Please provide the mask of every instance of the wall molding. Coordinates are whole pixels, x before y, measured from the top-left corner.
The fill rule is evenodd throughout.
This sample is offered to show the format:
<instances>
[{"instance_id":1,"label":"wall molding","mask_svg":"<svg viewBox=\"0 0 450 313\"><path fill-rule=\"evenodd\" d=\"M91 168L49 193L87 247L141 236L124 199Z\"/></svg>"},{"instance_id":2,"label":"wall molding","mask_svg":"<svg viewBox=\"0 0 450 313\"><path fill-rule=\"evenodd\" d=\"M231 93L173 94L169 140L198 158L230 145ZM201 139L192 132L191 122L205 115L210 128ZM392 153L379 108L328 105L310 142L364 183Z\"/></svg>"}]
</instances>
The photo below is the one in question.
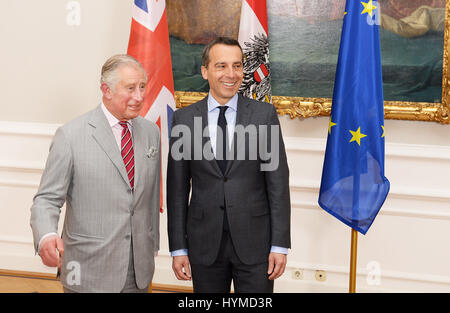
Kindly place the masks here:
<instances>
[{"instance_id":1,"label":"wall molding","mask_svg":"<svg viewBox=\"0 0 450 313\"><path fill-rule=\"evenodd\" d=\"M24 236L10 236L0 235L0 243L5 243L22 244L34 246L32 239Z\"/></svg>"},{"instance_id":2,"label":"wall molding","mask_svg":"<svg viewBox=\"0 0 450 313\"><path fill-rule=\"evenodd\" d=\"M421 158L450 160L450 147L446 146L410 144L386 142L386 157L391 156L411 158ZM4 121L0 121L0 135L18 135L35 136L52 137L56 131L62 124L24 122ZM285 136L284 140L287 151L293 151L324 152L326 145L326 138L317 138L291 137Z\"/></svg>"},{"instance_id":3,"label":"wall molding","mask_svg":"<svg viewBox=\"0 0 450 313\"><path fill-rule=\"evenodd\" d=\"M53 137L58 127L59 127L63 124L40 123L26 122L4 121L0 121L0 135L19 135L34 136L49 137Z\"/></svg>"},{"instance_id":4,"label":"wall molding","mask_svg":"<svg viewBox=\"0 0 450 313\"><path fill-rule=\"evenodd\" d=\"M435 200L450 201L450 191L434 191L418 188L414 189L410 188L392 188L388 196L389 197L408 198L414 200L420 200L425 202ZM447 212L442 212L431 209L424 210L404 209L389 208L383 207L378 214L385 215L422 218L435 219L450 219L450 210ZM317 202L309 201L301 201L292 196L296 192L307 192L318 196L320 187L318 184L302 183L290 184L291 193L291 205L293 209L309 209L313 210L320 209ZM16 180L0 179L0 186L19 188L30 188L37 189L39 186L39 181L33 182L27 182ZM12 171L26 172L27 168L22 169L19 167L15 167ZM2 167L0 165L0 173ZM38 171L43 172L43 169ZM2 241L1 236L0 241Z\"/></svg>"},{"instance_id":5,"label":"wall molding","mask_svg":"<svg viewBox=\"0 0 450 313\"><path fill-rule=\"evenodd\" d=\"M447 292L450 288L450 276L445 276L428 274L404 272L400 271L384 270L381 268L378 278L379 282L371 285L367 280L372 278L372 274L362 266L358 266L356 274L358 292L395 292L391 284L406 284L410 285L412 290L420 291L424 291L424 286L432 292ZM313 264L294 262L288 262L285 274L280 278L289 281L290 284L315 285L322 285L324 291L331 288L336 289L342 289L345 293L348 289L349 267L321 264ZM299 280L292 280L288 274L299 269L303 271L303 279ZM325 281L318 281L315 276L318 270L325 272L326 277Z\"/></svg>"},{"instance_id":6,"label":"wall molding","mask_svg":"<svg viewBox=\"0 0 450 313\"><path fill-rule=\"evenodd\" d=\"M441 160L445 160L450 162L450 147L442 146L430 146L394 143L386 143L386 157L418 158L436 161ZM50 141L56 130L61 124L16 122L4 121L0 121L0 136L5 135L21 135L25 137L31 137L27 140L32 140L36 136L47 137ZM450 201L450 189L430 189L424 188L395 186L392 186L388 197L425 201ZM324 153L326 143L326 139L295 137L285 137L284 140L288 154L305 153ZM46 162L6 160L0 159L0 174L4 171L16 173L29 174L42 174ZM435 212L428 210L421 211L405 209L383 208L380 212L380 214L396 216L404 216L439 219L450 219L450 212ZM297 178L293 178L290 185L292 193L299 192L305 192L318 195L320 187L320 182ZM0 177L0 186L20 188L38 188L40 180L26 181L15 178L13 179L7 179ZM293 199L292 203L293 208L310 209L319 209L317 202L309 202Z\"/></svg>"},{"instance_id":7,"label":"wall molding","mask_svg":"<svg viewBox=\"0 0 450 313\"><path fill-rule=\"evenodd\" d=\"M387 142L385 146L385 151L386 157L420 158L450 160L450 147L446 146L413 144L410 144ZM315 138L293 137L283 137L285 145L287 151L310 152L324 152L326 147L326 138Z\"/></svg>"}]
</instances>

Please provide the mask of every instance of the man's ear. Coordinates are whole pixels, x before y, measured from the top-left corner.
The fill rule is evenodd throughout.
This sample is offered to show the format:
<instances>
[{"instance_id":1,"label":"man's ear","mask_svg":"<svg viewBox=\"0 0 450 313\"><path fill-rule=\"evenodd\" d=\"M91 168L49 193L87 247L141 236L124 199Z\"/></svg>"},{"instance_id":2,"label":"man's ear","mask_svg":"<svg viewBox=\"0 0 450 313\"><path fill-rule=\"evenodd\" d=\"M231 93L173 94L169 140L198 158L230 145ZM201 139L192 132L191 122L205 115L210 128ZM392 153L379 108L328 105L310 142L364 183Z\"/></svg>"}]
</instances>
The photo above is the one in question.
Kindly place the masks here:
<instances>
[{"instance_id":1,"label":"man's ear","mask_svg":"<svg viewBox=\"0 0 450 313\"><path fill-rule=\"evenodd\" d=\"M102 83L100 87L101 91L102 91L103 95L106 99L111 100L112 98L112 92L110 88L106 83Z\"/></svg>"},{"instance_id":2,"label":"man's ear","mask_svg":"<svg viewBox=\"0 0 450 313\"><path fill-rule=\"evenodd\" d=\"M206 67L202 65L201 68L201 72L204 79L206 80L208 79L207 76L207 69Z\"/></svg>"}]
</instances>

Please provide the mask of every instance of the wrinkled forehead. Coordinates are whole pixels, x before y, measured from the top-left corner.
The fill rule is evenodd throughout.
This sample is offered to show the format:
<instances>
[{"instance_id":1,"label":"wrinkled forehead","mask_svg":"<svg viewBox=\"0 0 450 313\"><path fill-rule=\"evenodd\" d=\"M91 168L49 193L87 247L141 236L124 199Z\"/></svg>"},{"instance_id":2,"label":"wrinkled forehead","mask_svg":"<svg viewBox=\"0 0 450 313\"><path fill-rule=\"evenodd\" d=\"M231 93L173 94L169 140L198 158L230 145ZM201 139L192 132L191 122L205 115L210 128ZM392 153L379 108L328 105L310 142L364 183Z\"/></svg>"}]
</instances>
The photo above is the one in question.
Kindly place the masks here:
<instances>
[{"instance_id":1,"label":"wrinkled forehead","mask_svg":"<svg viewBox=\"0 0 450 313\"><path fill-rule=\"evenodd\" d=\"M144 82L145 84L147 81L147 76L145 70L137 65L132 63L126 63L128 64L123 64L121 65L117 68L119 81L121 82L125 82L129 83L133 82L138 83Z\"/></svg>"}]
</instances>

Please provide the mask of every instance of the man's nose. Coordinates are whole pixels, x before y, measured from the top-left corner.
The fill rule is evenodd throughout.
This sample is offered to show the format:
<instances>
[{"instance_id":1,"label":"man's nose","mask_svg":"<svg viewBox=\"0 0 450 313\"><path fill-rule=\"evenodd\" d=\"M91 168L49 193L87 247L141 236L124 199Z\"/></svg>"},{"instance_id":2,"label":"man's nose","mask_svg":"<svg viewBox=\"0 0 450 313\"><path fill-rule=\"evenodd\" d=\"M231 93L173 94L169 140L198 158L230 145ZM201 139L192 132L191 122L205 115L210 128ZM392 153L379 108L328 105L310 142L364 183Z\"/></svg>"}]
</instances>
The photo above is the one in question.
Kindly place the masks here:
<instances>
[{"instance_id":1,"label":"man's nose","mask_svg":"<svg viewBox=\"0 0 450 313\"><path fill-rule=\"evenodd\" d=\"M133 98L137 101L142 101L144 97L145 91L145 90L143 91L139 89L136 89L133 95Z\"/></svg>"},{"instance_id":2,"label":"man's nose","mask_svg":"<svg viewBox=\"0 0 450 313\"><path fill-rule=\"evenodd\" d=\"M235 77L237 75L236 70L232 67L234 66L228 66L227 68L226 66L225 75L228 77Z\"/></svg>"}]
</instances>

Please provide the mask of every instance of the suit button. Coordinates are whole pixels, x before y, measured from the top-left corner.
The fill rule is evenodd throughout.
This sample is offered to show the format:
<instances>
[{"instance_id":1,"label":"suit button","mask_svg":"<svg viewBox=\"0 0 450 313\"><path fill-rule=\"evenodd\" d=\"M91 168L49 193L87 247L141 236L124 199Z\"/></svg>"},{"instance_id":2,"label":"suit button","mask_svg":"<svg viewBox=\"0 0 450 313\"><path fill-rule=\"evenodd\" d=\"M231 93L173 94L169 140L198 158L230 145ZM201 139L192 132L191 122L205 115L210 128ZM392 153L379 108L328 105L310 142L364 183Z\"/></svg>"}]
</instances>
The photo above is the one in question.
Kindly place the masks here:
<instances>
[{"instance_id":1,"label":"suit button","mask_svg":"<svg viewBox=\"0 0 450 313\"><path fill-rule=\"evenodd\" d=\"M227 182L228 178L226 177L224 177L223 181L226 182Z\"/></svg>"},{"instance_id":2,"label":"suit button","mask_svg":"<svg viewBox=\"0 0 450 313\"><path fill-rule=\"evenodd\" d=\"M220 207L221 210L224 210L225 208L222 204Z\"/></svg>"},{"instance_id":3,"label":"suit button","mask_svg":"<svg viewBox=\"0 0 450 313\"><path fill-rule=\"evenodd\" d=\"M125 239L129 240L131 237L130 233L129 235L128 233L125 237Z\"/></svg>"}]
</instances>

